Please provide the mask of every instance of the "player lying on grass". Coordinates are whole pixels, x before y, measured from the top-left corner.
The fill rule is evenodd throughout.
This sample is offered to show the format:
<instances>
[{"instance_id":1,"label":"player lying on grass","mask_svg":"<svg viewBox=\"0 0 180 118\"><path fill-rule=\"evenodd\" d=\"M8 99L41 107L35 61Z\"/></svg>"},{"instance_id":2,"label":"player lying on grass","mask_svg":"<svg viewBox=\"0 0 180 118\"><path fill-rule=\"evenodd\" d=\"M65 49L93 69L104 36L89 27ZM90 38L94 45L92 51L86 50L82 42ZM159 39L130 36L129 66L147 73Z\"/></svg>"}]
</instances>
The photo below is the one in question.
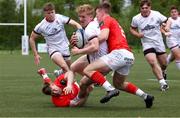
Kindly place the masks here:
<instances>
[{"instance_id":1,"label":"player lying on grass","mask_svg":"<svg viewBox=\"0 0 180 118\"><path fill-rule=\"evenodd\" d=\"M57 77L52 83L51 79L48 76L46 70L43 68L42 68L38 70L38 74L40 74L41 75L43 79L43 83L44 85L42 89L42 92L47 95L50 95L52 98L52 103L57 107L66 107L71 106L69 107L82 106L84 104L87 98L81 99L81 101L77 104L73 104L72 101L78 94L80 89L79 90L79 86L76 81L71 84L70 85L68 81L67 83L67 74L62 74ZM88 91L89 93L91 89L92 91L92 88L88 88L87 92ZM68 91L69 88L72 88L72 91Z\"/></svg>"}]
</instances>

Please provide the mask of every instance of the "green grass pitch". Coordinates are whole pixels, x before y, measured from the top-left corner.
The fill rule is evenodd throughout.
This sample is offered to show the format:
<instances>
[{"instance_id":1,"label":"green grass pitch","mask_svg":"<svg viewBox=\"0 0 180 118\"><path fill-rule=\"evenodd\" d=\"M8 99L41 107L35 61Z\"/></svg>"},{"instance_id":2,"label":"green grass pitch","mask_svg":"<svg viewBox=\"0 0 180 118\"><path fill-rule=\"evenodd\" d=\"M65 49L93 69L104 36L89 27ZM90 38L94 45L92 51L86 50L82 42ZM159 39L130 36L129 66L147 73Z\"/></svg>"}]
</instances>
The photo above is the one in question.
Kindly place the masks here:
<instances>
[{"instance_id":1,"label":"green grass pitch","mask_svg":"<svg viewBox=\"0 0 180 118\"><path fill-rule=\"evenodd\" d=\"M132 82L145 91L155 96L154 106L150 109L146 109L145 106L144 101L140 98L134 95L128 94L122 91L119 96L114 98L106 104L101 104L99 101L100 99L105 93L104 89L100 87L96 87L89 97L88 101L84 107L76 108L58 108L54 107L50 100L50 97L42 94L41 91L42 84L41 77L36 73L38 68L34 64L33 59L33 55L26 56L22 56L21 54L15 52L12 54L1 53L0 56L0 117L176 117L180 116L180 92L178 92L180 89L180 74L176 67L174 62L169 65L168 70L168 82L170 86L169 90L166 92L161 92L159 89L159 85L151 71L151 69L143 57L142 53L135 53L136 60L134 65L129 76L128 81ZM48 54L41 54L42 58L41 63L39 67L44 67L50 72L57 68L51 61L47 55ZM107 77L110 82L111 80L110 74ZM80 77L75 77L79 81ZM53 79L54 77L52 74L51 76ZM72 58L75 59L75 57Z\"/></svg>"}]
</instances>

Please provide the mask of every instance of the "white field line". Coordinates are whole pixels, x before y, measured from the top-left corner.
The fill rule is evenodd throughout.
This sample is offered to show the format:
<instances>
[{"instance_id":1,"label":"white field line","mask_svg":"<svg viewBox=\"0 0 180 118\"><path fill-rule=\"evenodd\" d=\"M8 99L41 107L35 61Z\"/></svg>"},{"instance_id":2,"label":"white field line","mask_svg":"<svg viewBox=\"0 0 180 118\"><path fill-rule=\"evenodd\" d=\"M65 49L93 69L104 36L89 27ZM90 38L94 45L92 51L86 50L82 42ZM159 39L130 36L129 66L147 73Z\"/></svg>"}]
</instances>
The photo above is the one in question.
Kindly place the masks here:
<instances>
[{"instance_id":1,"label":"white field line","mask_svg":"<svg viewBox=\"0 0 180 118\"><path fill-rule=\"evenodd\" d=\"M180 80L167 80L165 81L174 82L180 82ZM157 81L157 79L146 79L149 81Z\"/></svg>"}]
</instances>

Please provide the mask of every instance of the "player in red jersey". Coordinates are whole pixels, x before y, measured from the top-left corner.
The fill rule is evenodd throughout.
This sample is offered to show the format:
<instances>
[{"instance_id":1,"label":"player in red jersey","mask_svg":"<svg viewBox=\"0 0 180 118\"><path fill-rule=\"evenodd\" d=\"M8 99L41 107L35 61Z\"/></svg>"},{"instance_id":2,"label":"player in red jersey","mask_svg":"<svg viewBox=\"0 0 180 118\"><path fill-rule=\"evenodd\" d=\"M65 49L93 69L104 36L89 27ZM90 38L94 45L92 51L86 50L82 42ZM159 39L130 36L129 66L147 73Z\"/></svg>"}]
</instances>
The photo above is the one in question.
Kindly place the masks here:
<instances>
[{"instance_id":1,"label":"player in red jersey","mask_svg":"<svg viewBox=\"0 0 180 118\"><path fill-rule=\"evenodd\" d=\"M80 106L85 103L86 97L85 99L81 99L81 101L77 104L73 104L72 100L76 97L80 89L78 84L76 83L78 82L74 82L70 85L69 86L68 83L66 79L67 79L66 74L62 74L55 79L53 83L50 78L49 78L45 69L43 68L42 68L38 70L38 72L43 78L44 85L42 89L42 92L47 95L51 95L52 98L51 99L53 104L57 107L66 107L70 106L72 107L76 106ZM71 87L72 87L72 92L70 92L66 89L68 89L68 86ZM89 88L88 90L90 90Z\"/></svg>"},{"instance_id":2,"label":"player in red jersey","mask_svg":"<svg viewBox=\"0 0 180 118\"><path fill-rule=\"evenodd\" d=\"M100 43L106 40L108 43L109 54L103 56L99 59L88 65L84 70L85 75L90 78L91 82L93 82L97 83L106 89L108 86L108 84L106 84L106 79L101 72L105 71L103 70L110 71L114 71L113 79L113 83L115 87L116 88L132 94L134 94L144 99L144 100L146 104L146 108L151 108L153 104L154 97L146 93L133 84L129 82L126 81L127 77L129 73L130 69L134 62L134 57L127 43L125 35L123 30L117 21L109 15L109 14L111 7L110 3L108 3L104 2L98 6L96 10L96 14L97 20L98 20L100 25L101 31L100 35L98 37ZM107 102L113 97L118 95L116 91L109 91L100 101L101 103L105 103ZM79 99L83 97L78 95ZM89 83L90 85L90 80Z\"/></svg>"}]
</instances>

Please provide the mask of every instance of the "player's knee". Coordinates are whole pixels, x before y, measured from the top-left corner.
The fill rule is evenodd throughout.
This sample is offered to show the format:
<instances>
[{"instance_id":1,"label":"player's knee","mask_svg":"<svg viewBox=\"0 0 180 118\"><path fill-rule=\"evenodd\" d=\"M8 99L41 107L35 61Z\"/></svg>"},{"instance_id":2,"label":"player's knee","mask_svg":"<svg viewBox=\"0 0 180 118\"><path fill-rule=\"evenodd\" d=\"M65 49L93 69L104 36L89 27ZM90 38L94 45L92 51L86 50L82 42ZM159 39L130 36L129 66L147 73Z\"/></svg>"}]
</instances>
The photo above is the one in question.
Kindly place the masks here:
<instances>
[{"instance_id":1,"label":"player's knee","mask_svg":"<svg viewBox=\"0 0 180 118\"><path fill-rule=\"evenodd\" d=\"M90 76L91 71L89 69L85 68L83 71L83 72L87 77L91 77Z\"/></svg>"},{"instance_id":2,"label":"player's knee","mask_svg":"<svg viewBox=\"0 0 180 118\"><path fill-rule=\"evenodd\" d=\"M158 64L156 60L148 60L148 63L153 67L154 67Z\"/></svg>"},{"instance_id":3,"label":"player's knee","mask_svg":"<svg viewBox=\"0 0 180 118\"><path fill-rule=\"evenodd\" d=\"M65 72L66 70L66 72L70 70L70 69L66 63L62 64L61 63L61 67Z\"/></svg>"}]
</instances>

